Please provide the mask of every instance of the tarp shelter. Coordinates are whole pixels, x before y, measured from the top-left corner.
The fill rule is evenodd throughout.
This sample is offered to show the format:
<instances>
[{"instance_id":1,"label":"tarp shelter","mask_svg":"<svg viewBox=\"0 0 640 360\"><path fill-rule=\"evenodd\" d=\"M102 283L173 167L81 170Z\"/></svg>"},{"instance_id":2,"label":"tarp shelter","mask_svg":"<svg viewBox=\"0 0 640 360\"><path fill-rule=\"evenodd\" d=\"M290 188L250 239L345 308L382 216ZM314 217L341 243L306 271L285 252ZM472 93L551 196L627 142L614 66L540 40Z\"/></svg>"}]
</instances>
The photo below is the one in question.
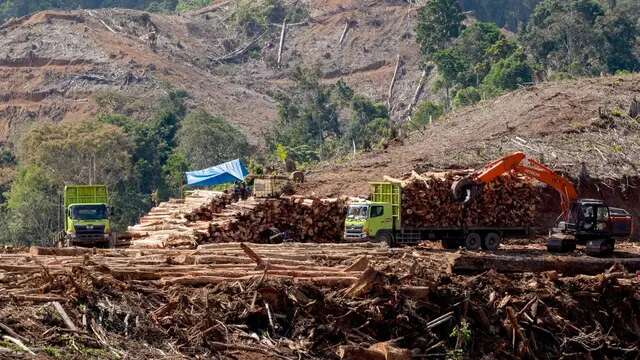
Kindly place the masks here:
<instances>
[{"instance_id":1,"label":"tarp shelter","mask_svg":"<svg viewBox=\"0 0 640 360\"><path fill-rule=\"evenodd\" d=\"M187 184L196 187L203 187L219 185L219 184L232 183L236 181L242 181L248 174L246 166L238 159L199 171L186 172L187 180Z\"/></svg>"}]
</instances>

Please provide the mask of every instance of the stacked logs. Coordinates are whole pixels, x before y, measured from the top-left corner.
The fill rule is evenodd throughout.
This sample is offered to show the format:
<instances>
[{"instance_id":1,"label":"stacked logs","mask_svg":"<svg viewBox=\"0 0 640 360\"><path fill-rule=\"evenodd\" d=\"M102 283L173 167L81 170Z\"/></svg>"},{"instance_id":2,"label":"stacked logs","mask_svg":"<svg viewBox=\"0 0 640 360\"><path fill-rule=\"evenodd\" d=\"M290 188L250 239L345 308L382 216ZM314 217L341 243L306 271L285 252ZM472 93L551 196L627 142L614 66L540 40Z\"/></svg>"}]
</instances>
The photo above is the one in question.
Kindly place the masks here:
<instances>
[{"instance_id":1,"label":"stacked logs","mask_svg":"<svg viewBox=\"0 0 640 360\"><path fill-rule=\"evenodd\" d=\"M128 227L127 236L131 238L131 246L147 248L180 247L196 247L199 239L206 237L209 221L218 213L234 201L231 196L221 192L199 190L190 192L184 199L172 199L155 207L146 215L142 217L137 225Z\"/></svg>"},{"instance_id":2,"label":"stacked logs","mask_svg":"<svg viewBox=\"0 0 640 360\"><path fill-rule=\"evenodd\" d=\"M228 242L239 241L261 243L275 243L285 241L310 242L322 243L340 241L344 225L346 205L345 200L292 197L283 197L278 199L263 199L236 203L229 208L242 207L241 211L229 218L222 217L219 221L211 221L209 232L210 237L203 242Z\"/></svg>"},{"instance_id":3,"label":"stacked logs","mask_svg":"<svg viewBox=\"0 0 640 360\"><path fill-rule=\"evenodd\" d=\"M526 178L514 174L504 175L486 185L480 195L469 203L463 205L454 201L451 191L452 184L460 176L453 173L430 173L422 175L415 174L410 178L402 182L403 186L402 197L402 220L404 225L414 227L449 227L472 226L515 227L533 225L537 215L537 211L540 201L540 193L536 186Z\"/></svg>"},{"instance_id":4,"label":"stacked logs","mask_svg":"<svg viewBox=\"0 0 640 360\"><path fill-rule=\"evenodd\" d=\"M137 248L194 248L203 243L228 242L280 243L286 241L313 242L336 242L341 239L346 211L346 204L344 200L294 197L284 197L276 199L251 199L235 202L229 194L199 191L192 194L183 200L173 200L161 204L141 219L139 224L129 228L129 234L132 238L131 246Z\"/></svg>"}]
</instances>

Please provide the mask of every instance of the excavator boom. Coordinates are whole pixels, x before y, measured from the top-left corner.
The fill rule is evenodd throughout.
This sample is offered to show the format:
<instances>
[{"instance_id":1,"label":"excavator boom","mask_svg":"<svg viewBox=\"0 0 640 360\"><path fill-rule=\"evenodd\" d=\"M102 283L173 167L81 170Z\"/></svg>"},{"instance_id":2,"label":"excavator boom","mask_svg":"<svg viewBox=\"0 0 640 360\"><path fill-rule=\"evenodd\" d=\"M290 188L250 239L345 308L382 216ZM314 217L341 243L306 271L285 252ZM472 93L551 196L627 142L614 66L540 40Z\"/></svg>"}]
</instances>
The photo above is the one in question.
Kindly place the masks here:
<instances>
[{"instance_id":1,"label":"excavator boom","mask_svg":"<svg viewBox=\"0 0 640 360\"><path fill-rule=\"evenodd\" d=\"M479 193L483 185L489 183L505 173L512 172L522 174L531 177L552 187L559 193L561 198L562 215L563 219L567 217L571 203L577 198L577 193L573 184L568 180L541 163L532 159L527 158L525 154L521 152L516 152L489 164L478 173L460 180L454 183L452 188L454 196L458 201L464 202L468 202ZM527 164L523 165L525 159Z\"/></svg>"}]
</instances>

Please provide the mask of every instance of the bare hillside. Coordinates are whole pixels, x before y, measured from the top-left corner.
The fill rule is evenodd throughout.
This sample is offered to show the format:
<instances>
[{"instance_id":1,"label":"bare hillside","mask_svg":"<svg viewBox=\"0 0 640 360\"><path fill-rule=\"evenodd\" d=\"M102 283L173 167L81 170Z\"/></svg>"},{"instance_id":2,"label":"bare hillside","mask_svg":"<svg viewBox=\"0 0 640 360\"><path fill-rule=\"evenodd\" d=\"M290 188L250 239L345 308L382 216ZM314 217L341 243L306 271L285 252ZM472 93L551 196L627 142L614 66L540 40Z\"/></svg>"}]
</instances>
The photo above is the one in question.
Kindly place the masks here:
<instances>
[{"instance_id":1,"label":"bare hillside","mask_svg":"<svg viewBox=\"0 0 640 360\"><path fill-rule=\"evenodd\" d=\"M213 113L222 115L247 133L253 143L258 143L263 132L275 118L275 104L269 94L287 83L287 74L295 65L318 66L327 82L342 78L359 91L380 101L387 101L387 91L399 54L403 62L392 101L396 116L403 112L412 97L420 75L417 65L417 52L412 34L414 9L405 2L371 2L355 1L306 1L310 16L305 21L288 27L281 67L274 66L281 25L273 24L269 32L259 37L236 33L228 22L234 8L227 2L215 2L213 6L202 11L181 15L160 15L131 10L111 9L64 12L47 11L5 23L0 30L0 141L10 140L24 125L34 121L49 120L58 121L84 119L96 113L95 93L107 91L119 92L148 104L148 99L160 96L170 86L187 90L193 97L193 106L202 106ZM339 40L348 21L350 25L341 45ZM251 43L256 50L242 52Z\"/></svg>"}]
</instances>

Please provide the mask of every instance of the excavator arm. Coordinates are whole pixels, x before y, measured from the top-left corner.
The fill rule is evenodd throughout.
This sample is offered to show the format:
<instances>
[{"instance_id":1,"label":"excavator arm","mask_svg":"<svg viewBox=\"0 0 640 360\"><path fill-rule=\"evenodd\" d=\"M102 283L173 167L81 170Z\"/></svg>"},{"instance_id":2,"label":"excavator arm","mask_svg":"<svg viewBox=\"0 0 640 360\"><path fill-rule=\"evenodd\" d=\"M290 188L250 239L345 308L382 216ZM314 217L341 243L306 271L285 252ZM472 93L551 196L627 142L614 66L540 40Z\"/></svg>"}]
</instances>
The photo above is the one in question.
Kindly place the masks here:
<instances>
[{"instance_id":1,"label":"excavator arm","mask_svg":"<svg viewBox=\"0 0 640 360\"><path fill-rule=\"evenodd\" d=\"M520 152L516 152L485 166L485 168L478 173L461 179L455 182L452 187L454 197L457 201L465 203L477 196L481 192L483 185L489 183L501 175L511 171L531 177L552 187L560 194L561 199L562 217L566 219L568 216L571 203L577 198L577 193L573 184L568 180L541 163L532 159L528 159L524 153ZM526 158L527 165L522 164Z\"/></svg>"}]
</instances>

